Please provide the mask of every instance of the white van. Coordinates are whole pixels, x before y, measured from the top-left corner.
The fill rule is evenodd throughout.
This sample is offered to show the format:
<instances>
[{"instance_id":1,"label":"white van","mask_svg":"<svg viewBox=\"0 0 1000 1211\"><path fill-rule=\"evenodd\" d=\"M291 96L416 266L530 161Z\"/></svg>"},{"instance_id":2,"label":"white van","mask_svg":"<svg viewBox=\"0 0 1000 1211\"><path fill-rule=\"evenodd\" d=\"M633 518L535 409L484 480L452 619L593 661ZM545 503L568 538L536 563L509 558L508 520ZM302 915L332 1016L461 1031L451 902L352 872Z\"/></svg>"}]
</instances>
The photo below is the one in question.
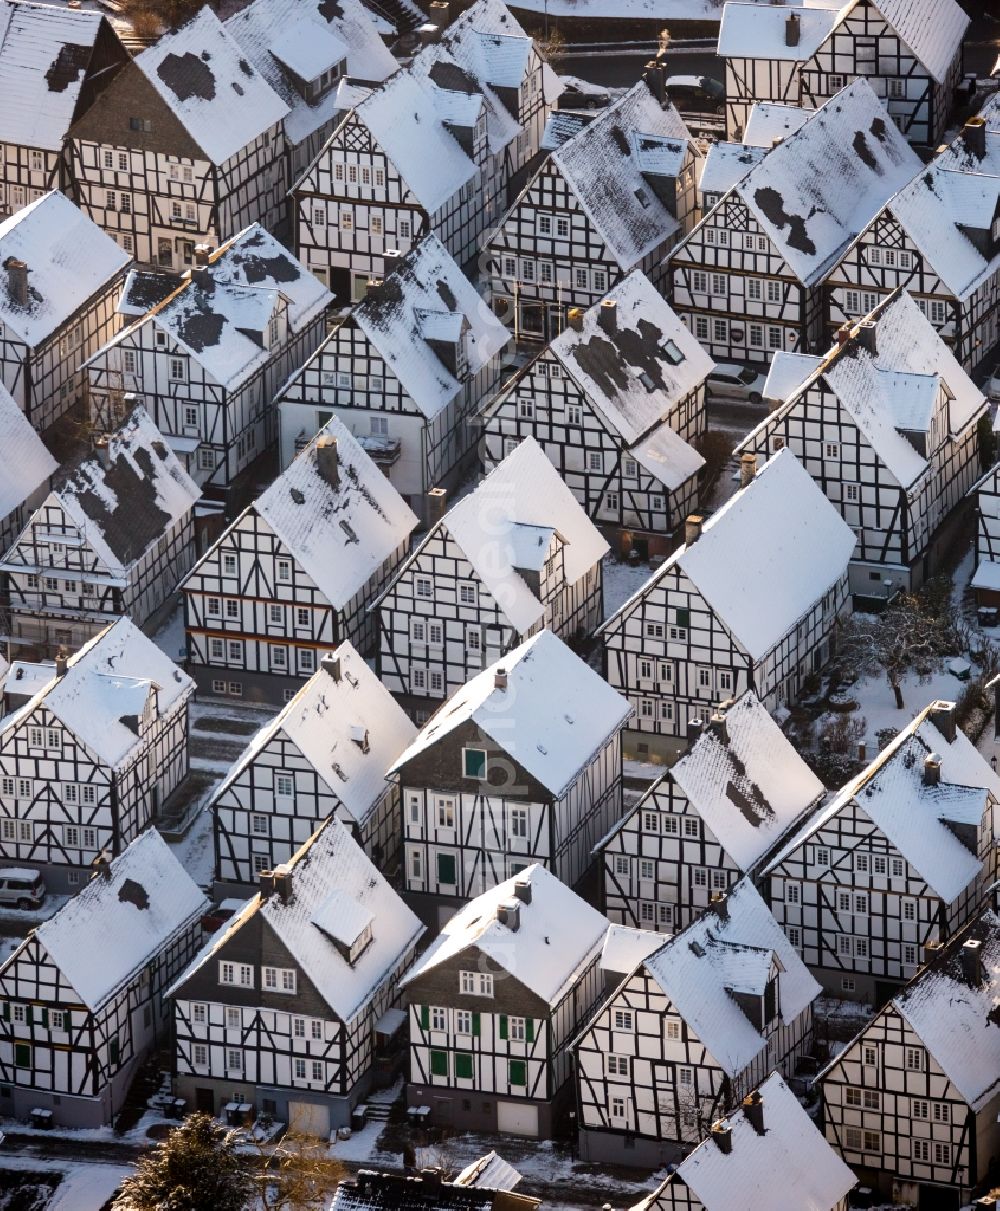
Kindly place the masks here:
<instances>
[{"instance_id":1,"label":"white van","mask_svg":"<svg viewBox=\"0 0 1000 1211\"><path fill-rule=\"evenodd\" d=\"M0 907L15 907L19 909L35 909L41 907L46 893L44 881L40 873L31 868L0 868Z\"/></svg>"}]
</instances>

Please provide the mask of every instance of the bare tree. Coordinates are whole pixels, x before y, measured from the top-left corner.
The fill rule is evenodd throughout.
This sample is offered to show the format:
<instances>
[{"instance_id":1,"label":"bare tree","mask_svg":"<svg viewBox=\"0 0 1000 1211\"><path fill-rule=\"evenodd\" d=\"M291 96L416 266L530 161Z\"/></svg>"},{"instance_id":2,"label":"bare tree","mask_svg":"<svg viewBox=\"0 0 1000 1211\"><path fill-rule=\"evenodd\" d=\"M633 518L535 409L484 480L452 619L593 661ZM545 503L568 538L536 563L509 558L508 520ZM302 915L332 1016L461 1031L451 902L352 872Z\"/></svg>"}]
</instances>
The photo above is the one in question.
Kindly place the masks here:
<instances>
[{"instance_id":1,"label":"bare tree","mask_svg":"<svg viewBox=\"0 0 1000 1211\"><path fill-rule=\"evenodd\" d=\"M289 1129L277 1144L255 1142L257 1154L257 1178L261 1204L268 1211L320 1211L328 1207L333 1193L347 1172L341 1162L330 1156L328 1143L324 1140Z\"/></svg>"},{"instance_id":2,"label":"bare tree","mask_svg":"<svg viewBox=\"0 0 1000 1211\"><path fill-rule=\"evenodd\" d=\"M902 680L912 670L924 681L940 668L943 657L955 651L955 639L951 619L929 613L918 597L902 593L882 615L856 614L843 624L838 644L840 658L862 675L884 674L894 694L897 708L903 709Z\"/></svg>"}]
</instances>

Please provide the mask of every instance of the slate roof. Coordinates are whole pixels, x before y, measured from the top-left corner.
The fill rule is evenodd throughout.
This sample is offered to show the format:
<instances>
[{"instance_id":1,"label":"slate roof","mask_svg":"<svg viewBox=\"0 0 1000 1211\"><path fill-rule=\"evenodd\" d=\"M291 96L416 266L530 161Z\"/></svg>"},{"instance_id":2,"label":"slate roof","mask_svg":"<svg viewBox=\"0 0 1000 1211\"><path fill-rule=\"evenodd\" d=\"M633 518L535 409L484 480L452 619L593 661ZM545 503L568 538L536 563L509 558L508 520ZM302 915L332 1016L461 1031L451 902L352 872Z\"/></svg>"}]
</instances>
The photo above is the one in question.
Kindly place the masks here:
<instances>
[{"instance_id":1,"label":"slate roof","mask_svg":"<svg viewBox=\"0 0 1000 1211\"><path fill-rule=\"evenodd\" d=\"M285 739L293 743L359 826L363 825L388 790L385 772L416 736L416 727L351 644L344 641L333 654L322 659L318 670L272 720L259 730L211 798L216 803L274 740Z\"/></svg>"},{"instance_id":2,"label":"slate roof","mask_svg":"<svg viewBox=\"0 0 1000 1211\"><path fill-rule=\"evenodd\" d=\"M59 153L75 116L93 49L103 26L106 37L112 37L110 26L99 11L75 10L57 4L12 3L0 2L0 95L5 99L0 111L0 142ZM127 62L127 54L121 47L121 63Z\"/></svg>"},{"instance_id":3,"label":"slate roof","mask_svg":"<svg viewBox=\"0 0 1000 1211\"><path fill-rule=\"evenodd\" d=\"M778 1072L773 1072L755 1091L763 1105L764 1132L760 1135L740 1108L719 1121L730 1130L731 1149L725 1154L711 1135L681 1161L657 1192L641 1205L651 1211L671 1205L671 1188L688 1187L704 1211L731 1211L737 1204L742 1211L836 1211L858 1179L828 1142ZM690 1197L685 1191L679 1195L686 1204Z\"/></svg>"},{"instance_id":4,"label":"slate roof","mask_svg":"<svg viewBox=\"0 0 1000 1211\"><path fill-rule=\"evenodd\" d=\"M623 270L632 270L647 255L679 231L678 221L657 197L643 172L671 175L688 150L691 135L673 105L662 107L642 80L553 153L551 158L612 256Z\"/></svg>"},{"instance_id":5,"label":"slate roof","mask_svg":"<svg viewBox=\"0 0 1000 1211\"><path fill-rule=\"evenodd\" d=\"M98 873L45 922L35 928L34 937L88 1009L95 1012L123 985L138 976L164 949L181 930L208 908L208 901L155 829L148 829L111 860L108 879ZM0 971L0 978L19 961L16 951Z\"/></svg>"},{"instance_id":6,"label":"slate roof","mask_svg":"<svg viewBox=\"0 0 1000 1211\"><path fill-rule=\"evenodd\" d=\"M469 720L555 797L560 799L591 760L622 727L631 713L630 704L550 631L542 629L486 669L474 676L437 710L387 772L397 776L405 765ZM496 687L497 673L506 672L506 687Z\"/></svg>"},{"instance_id":7,"label":"slate roof","mask_svg":"<svg viewBox=\"0 0 1000 1211\"><path fill-rule=\"evenodd\" d=\"M181 996L186 981L215 955L257 914L290 954L321 997L342 1022L349 1023L368 1006L377 991L406 958L425 929L337 818L326 820L285 865L291 873L291 895L285 903L276 892L263 899L259 893L212 937L167 994ZM351 965L327 929L325 911L332 895L338 903L337 921L351 916L371 926L372 940Z\"/></svg>"},{"instance_id":8,"label":"slate roof","mask_svg":"<svg viewBox=\"0 0 1000 1211\"><path fill-rule=\"evenodd\" d=\"M758 146L748 146L742 143L718 142L710 145L707 151L699 182L700 192L722 195L726 193L745 177L748 172L762 161L770 149Z\"/></svg>"},{"instance_id":9,"label":"slate roof","mask_svg":"<svg viewBox=\"0 0 1000 1211\"><path fill-rule=\"evenodd\" d=\"M645 970L672 1004L674 1008L729 1077L734 1078L767 1047L766 1040L730 993L734 991L763 996L767 976L775 959L779 965L779 1017L787 1025L807 1009L821 991L748 877L731 886L726 897L644 961Z\"/></svg>"},{"instance_id":10,"label":"slate roof","mask_svg":"<svg viewBox=\"0 0 1000 1211\"><path fill-rule=\"evenodd\" d=\"M203 7L187 24L168 32L137 56L134 62L213 165L221 165L287 116L289 107L248 59L239 43L227 31L209 6Z\"/></svg>"},{"instance_id":11,"label":"slate roof","mask_svg":"<svg viewBox=\"0 0 1000 1211\"><path fill-rule=\"evenodd\" d=\"M301 69L314 71L313 79L337 62L336 55L346 56L346 72L351 78L378 83L394 73L398 66L379 34L370 14L358 0L268 0L256 0L227 19L223 26L290 110L285 119L286 136L296 145L337 115L339 102L336 89L314 103L307 102L291 82L282 65L281 53L289 57L288 38L293 37L299 41L300 53L310 55L310 66Z\"/></svg>"},{"instance_id":12,"label":"slate roof","mask_svg":"<svg viewBox=\"0 0 1000 1211\"><path fill-rule=\"evenodd\" d=\"M440 934L400 983L404 989L436 967L470 949L484 955L550 1006L557 1004L588 964L597 959L608 925L607 920L544 867L537 863L463 905L443 926ZM515 932L496 918L499 906L515 902L519 907L519 927ZM530 903L518 900L514 891L516 883L530 884Z\"/></svg>"},{"instance_id":13,"label":"slate roof","mask_svg":"<svg viewBox=\"0 0 1000 1211\"><path fill-rule=\"evenodd\" d=\"M121 579L165 533L191 512L201 494L144 409L139 405L116 432L108 436L107 467L97 455L80 464L44 503L56 502L83 536L107 573Z\"/></svg>"},{"instance_id":14,"label":"slate roof","mask_svg":"<svg viewBox=\"0 0 1000 1211\"><path fill-rule=\"evenodd\" d=\"M129 265L131 258L96 224L61 193L53 190L0 223L0 267L13 258L27 264L29 300L25 308L11 293L8 275L0 270L0 321L30 347L36 347L52 337L91 297L107 288L111 281Z\"/></svg>"},{"instance_id":15,"label":"slate roof","mask_svg":"<svg viewBox=\"0 0 1000 1211\"><path fill-rule=\"evenodd\" d=\"M269 525L289 553L335 609L342 610L408 538L418 519L340 420L334 417L251 507ZM317 469L317 442L328 437L336 438L339 467L337 486L328 483Z\"/></svg>"},{"instance_id":16,"label":"slate roof","mask_svg":"<svg viewBox=\"0 0 1000 1211\"><path fill-rule=\"evenodd\" d=\"M59 466L7 389L0 384L0 521L7 518L53 475Z\"/></svg>"}]
</instances>

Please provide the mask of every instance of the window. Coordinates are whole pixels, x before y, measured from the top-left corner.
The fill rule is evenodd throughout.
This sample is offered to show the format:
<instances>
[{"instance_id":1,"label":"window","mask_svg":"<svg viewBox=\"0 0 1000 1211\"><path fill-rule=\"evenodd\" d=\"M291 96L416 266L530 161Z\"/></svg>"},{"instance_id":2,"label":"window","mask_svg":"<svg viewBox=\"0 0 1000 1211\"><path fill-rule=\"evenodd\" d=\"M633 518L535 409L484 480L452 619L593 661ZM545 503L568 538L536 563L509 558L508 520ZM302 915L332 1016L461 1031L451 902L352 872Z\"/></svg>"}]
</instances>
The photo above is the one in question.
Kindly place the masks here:
<instances>
[{"instance_id":1,"label":"window","mask_svg":"<svg viewBox=\"0 0 1000 1211\"><path fill-rule=\"evenodd\" d=\"M552 231L552 215L540 214L538 217L538 228L539 234L546 235L551 235Z\"/></svg>"},{"instance_id":2,"label":"window","mask_svg":"<svg viewBox=\"0 0 1000 1211\"><path fill-rule=\"evenodd\" d=\"M683 828L684 837L697 839L700 835L700 821L695 817L688 816L684 817Z\"/></svg>"},{"instance_id":3,"label":"window","mask_svg":"<svg viewBox=\"0 0 1000 1211\"><path fill-rule=\"evenodd\" d=\"M760 301L762 298L762 283L760 279L750 278L746 282L746 295L749 301Z\"/></svg>"},{"instance_id":4,"label":"window","mask_svg":"<svg viewBox=\"0 0 1000 1211\"><path fill-rule=\"evenodd\" d=\"M528 839L528 814L527 809L511 809L510 819L511 823L511 836L520 839Z\"/></svg>"},{"instance_id":5,"label":"window","mask_svg":"<svg viewBox=\"0 0 1000 1211\"><path fill-rule=\"evenodd\" d=\"M240 1029L242 1024L242 1017L240 1007L227 1007L225 1013L227 1029Z\"/></svg>"},{"instance_id":6,"label":"window","mask_svg":"<svg viewBox=\"0 0 1000 1211\"><path fill-rule=\"evenodd\" d=\"M924 1059L922 1049L915 1047L906 1047L904 1050L904 1062L906 1070L915 1071L923 1071L924 1065Z\"/></svg>"},{"instance_id":7,"label":"window","mask_svg":"<svg viewBox=\"0 0 1000 1211\"><path fill-rule=\"evenodd\" d=\"M870 868L869 855L857 852L854 856L854 871L860 873L869 873Z\"/></svg>"},{"instance_id":8,"label":"window","mask_svg":"<svg viewBox=\"0 0 1000 1211\"><path fill-rule=\"evenodd\" d=\"M913 1159L922 1162L929 1162L930 1156L930 1141L927 1139L918 1139L912 1140L912 1151Z\"/></svg>"},{"instance_id":9,"label":"window","mask_svg":"<svg viewBox=\"0 0 1000 1211\"><path fill-rule=\"evenodd\" d=\"M835 460L839 458L840 454L840 448L838 443L830 442L824 443L824 458L830 460Z\"/></svg>"},{"instance_id":10,"label":"window","mask_svg":"<svg viewBox=\"0 0 1000 1211\"><path fill-rule=\"evenodd\" d=\"M902 858L891 858L891 873L892 877L897 878L903 877L904 873L904 864Z\"/></svg>"},{"instance_id":11,"label":"window","mask_svg":"<svg viewBox=\"0 0 1000 1211\"><path fill-rule=\"evenodd\" d=\"M950 1144L939 1141L935 1141L933 1147L935 1165L945 1165L950 1166L952 1162L952 1149Z\"/></svg>"},{"instance_id":12,"label":"window","mask_svg":"<svg viewBox=\"0 0 1000 1211\"><path fill-rule=\"evenodd\" d=\"M614 1010L614 1028L617 1030L632 1030L633 1026L633 1013L629 1010Z\"/></svg>"},{"instance_id":13,"label":"window","mask_svg":"<svg viewBox=\"0 0 1000 1211\"><path fill-rule=\"evenodd\" d=\"M582 407L579 405L567 405L566 414L566 419L567 425L577 427L582 426Z\"/></svg>"},{"instance_id":14,"label":"window","mask_svg":"<svg viewBox=\"0 0 1000 1211\"><path fill-rule=\"evenodd\" d=\"M630 1076L630 1057L626 1056L617 1056L612 1054L607 1056L607 1068L608 1074L612 1076L617 1075L626 1078Z\"/></svg>"},{"instance_id":15,"label":"window","mask_svg":"<svg viewBox=\"0 0 1000 1211\"><path fill-rule=\"evenodd\" d=\"M250 965L225 961L220 961L219 966L219 984L250 988L254 988L254 976L253 969Z\"/></svg>"},{"instance_id":16,"label":"window","mask_svg":"<svg viewBox=\"0 0 1000 1211\"><path fill-rule=\"evenodd\" d=\"M170 358L169 363L169 378L174 381L180 381L184 380L186 376L185 369L185 361L181 358Z\"/></svg>"},{"instance_id":17,"label":"window","mask_svg":"<svg viewBox=\"0 0 1000 1211\"><path fill-rule=\"evenodd\" d=\"M266 966L262 970L262 986L265 991L278 992L295 995L297 982L296 970Z\"/></svg>"},{"instance_id":18,"label":"window","mask_svg":"<svg viewBox=\"0 0 1000 1211\"><path fill-rule=\"evenodd\" d=\"M613 1119L625 1119L625 1100L621 1097L613 1097L611 1100L611 1115Z\"/></svg>"},{"instance_id":19,"label":"window","mask_svg":"<svg viewBox=\"0 0 1000 1211\"><path fill-rule=\"evenodd\" d=\"M485 780L487 776L487 755L485 750L476 748L466 747L463 751L463 777Z\"/></svg>"},{"instance_id":20,"label":"window","mask_svg":"<svg viewBox=\"0 0 1000 1211\"><path fill-rule=\"evenodd\" d=\"M414 583L414 589L416 597L425 599L429 599L433 596L432 589L432 583L430 577L416 576Z\"/></svg>"},{"instance_id":21,"label":"window","mask_svg":"<svg viewBox=\"0 0 1000 1211\"><path fill-rule=\"evenodd\" d=\"M857 504L859 500L859 485L855 484L845 484L845 501L848 503Z\"/></svg>"},{"instance_id":22,"label":"window","mask_svg":"<svg viewBox=\"0 0 1000 1211\"><path fill-rule=\"evenodd\" d=\"M436 1007L432 1007L430 1013L430 1029L438 1031L443 1031L447 1030L447 1013L444 1008Z\"/></svg>"},{"instance_id":23,"label":"window","mask_svg":"<svg viewBox=\"0 0 1000 1211\"><path fill-rule=\"evenodd\" d=\"M465 605L475 606L477 601L477 592L475 584L461 584L459 587L459 598L460 604Z\"/></svg>"},{"instance_id":24,"label":"window","mask_svg":"<svg viewBox=\"0 0 1000 1211\"><path fill-rule=\"evenodd\" d=\"M800 887L796 884L790 883L785 886L785 902L788 904L794 904L796 905L800 903Z\"/></svg>"},{"instance_id":25,"label":"window","mask_svg":"<svg viewBox=\"0 0 1000 1211\"><path fill-rule=\"evenodd\" d=\"M524 1042L526 1039L526 1028L525 1019L520 1017L510 1017L508 1020L508 1036L509 1040L517 1042Z\"/></svg>"},{"instance_id":26,"label":"window","mask_svg":"<svg viewBox=\"0 0 1000 1211\"><path fill-rule=\"evenodd\" d=\"M846 83L846 76L839 74L830 74L828 77L828 91L832 93L840 90L844 88Z\"/></svg>"},{"instance_id":27,"label":"window","mask_svg":"<svg viewBox=\"0 0 1000 1211\"><path fill-rule=\"evenodd\" d=\"M665 1024L665 1036L668 1041L680 1041L682 1037L682 1027L680 1019L671 1017L666 1019Z\"/></svg>"}]
</instances>

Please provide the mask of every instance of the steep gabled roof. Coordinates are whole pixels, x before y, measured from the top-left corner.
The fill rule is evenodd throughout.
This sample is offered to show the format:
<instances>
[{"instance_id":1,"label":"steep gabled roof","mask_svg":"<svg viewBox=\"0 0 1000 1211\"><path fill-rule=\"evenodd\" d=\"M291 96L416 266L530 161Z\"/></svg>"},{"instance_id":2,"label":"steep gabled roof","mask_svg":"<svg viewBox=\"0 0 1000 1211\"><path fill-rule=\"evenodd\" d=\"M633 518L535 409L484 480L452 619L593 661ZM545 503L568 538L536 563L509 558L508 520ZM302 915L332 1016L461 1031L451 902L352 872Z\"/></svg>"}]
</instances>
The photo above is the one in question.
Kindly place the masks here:
<instances>
[{"instance_id":1,"label":"steep gabled roof","mask_svg":"<svg viewBox=\"0 0 1000 1211\"><path fill-rule=\"evenodd\" d=\"M0 3L0 94L5 100L0 112L0 142L60 152L76 112L94 48L100 35L108 39L116 38L106 18L99 11L73 10L59 4L11 3ZM120 64L127 62L127 52L119 45Z\"/></svg>"},{"instance_id":2,"label":"steep gabled roof","mask_svg":"<svg viewBox=\"0 0 1000 1211\"><path fill-rule=\"evenodd\" d=\"M558 799L564 794L582 770L624 724L631 712L628 702L563 643L552 631L537 632L494 664L470 679L436 712L390 769L390 775L469 720ZM497 687L497 673L506 673L506 684Z\"/></svg>"},{"instance_id":3,"label":"steep gabled roof","mask_svg":"<svg viewBox=\"0 0 1000 1211\"><path fill-rule=\"evenodd\" d=\"M35 929L35 938L88 1009L95 1012L122 985L139 974L171 941L178 932L206 909L208 901L154 828L138 836L121 854L110 860L107 879L99 873L50 918ZM18 962L16 951L5 966Z\"/></svg>"},{"instance_id":4,"label":"steep gabled roof","mask_svg":"<svg viewBox=\"0 0 1000 1211\"><path fill-rule=\"evenodd\" d=\"M290 81L278 55L289 36L299 39L304 53L313 48L321 59L320 72L333 65L337 54L346 56L346 74L356 79L378 83L394 73L398 66L379 34L371 16L359 0L336 0L335 5L323 0L256 0L224 21L224 28L236 41L273 90L291 109L285 120L285 132L293 145L301 142L335 116L338 110L337 89L313 103L307 102Z\"/></svg>"},{"instance_id":5,"label":"steep gabled roof","mask_svg":"<svg viewBox=\"0 0 1000 1211\"><path fill-rule=\"evenodd\" d=\"M18 259L28 266L28 304L24 307L11 292L8 273L0 273L0 321L32 348L44 342L72 318L93 295L103 290L132 260L102 229L61 193L53 190L0 223L0 267Z\"/></svg>"},{"instance_id":6,"label":"steep gabled roof","mask_svg":"<svg viewBox=\"0 0 1000 1211\"><path fill-rule=\"evenodd\" d=\"M356 823L362 825L388 789L384 774L416 736L416 727L350 643L345 642L320 662L320 667L276 717L259 731L211 798L217 803L273 739L284 737L293 743L336 796Z\"/></svg>"},{"instance_id":7,"label":"steep gabled roof","mask_svg":"<svg viewBox=\"0 0 1000 1211\"><path fill-rule=\"evenodd\" d=\"M672 767L671 775L728 855L744 871L750 870L823 794L823 787L752 691L748 691L723 711L725 734L713 724L703 731L689 751Z\"/></svg>"},{"instance_id":8,"label":"steep gabled roof","mask_svg":"<svg viewBox=\"0 0 1000 1211\"><path fill-rule=\"evenodd\" d=\"M75 524L108 573L121 578L174 525L190 513L201 494L143 407L138 406L117 431L107 438L107 465L96 455L79 465L51 496L62 507L68 519Z\"/></svg>"},{"instance_id":9,"label":"steep gabled roof","mask_svg":"<svg viewBox=\"0 0 1000 1211\"><path fill-rule=\"evenodd\" d=\"M782 139L797 131L809 118L809 111L794 105L761 101L752 105L747 118L746 128L743 133L743 144L769 150L775 145L775 140Z\"/></svg>"},{"instance_id":10,"label":"steep gabled roof","mask_svg":"<svg viewBox=\"0 0 1000 1211\"><path fill-rule=\"evenodd\" d=\"M743 993L763 996L767 978L776 960L779 968L779 1016L786 1025L805 1011L822 989L804 965L750 880L746 876L730 888L725 899L709 908L703 915L643 962L645 969L709 1053L730 1077L736 1076L768 1045L763 1035L742 1010L732 994Z\"/></svg>"},{"instance_id":11,"label":"steep gabled roof","mask_svg":"<svg viewBox=\"0 0 1000 1211\"><path fill-rule=\"evenodd\" d=\"M208 5L182 27L169 31L135 58L136 65L204 153L215 165L221 165L286 117L290 109L245 56L239 44L226 29Z\"/></svg>"},{"instance_id":12,"label":"steep gabled roof","mask_svg":"<svg viewBox=\"0 0 1000 1211\"><path fill-rule=\"evenodd\" d=\"M0 384L0 521L7 518L59 468L57 463L7 389Z\"/></svg>"},{"instance_id":13,"label":"steep gabled roof","mask_svg":"<svg viewBox=\"0 0 1000 1211\"><path fill-rule=\"evenodd\" d=\"M742 1108L721 1120L721 1128L730 1130L729 1145L725 1153L712 1136L704 1140L677 1167L644 1206L650 1211L673 1204L669 1194L671 1187L686 1185L706 1211L774 1211L836 1211L858 1179L826 1140L780 1074L774 1071L755 1093L763 1105L763 1132L759 1134Z\"/></svg>"},{"instance_id":14,"label":"steep gabled roof","mask_svg":"<svg viewBox=\"0 0 1000 1211\"><path fill-rule=\"evenodd\" d=\"M417 518L342 422L334 417L250 508L266 521L288 551L335 609L342 610L404 542L417 524ZM317 446L328 438L336 438L337 484L330 483L319 471Z\"/></svg>"},{"instance_id":15,"label":"steep gabled roof","mask_svg":"<svg viewBox=\"0 0 1000 1211\"><path fill-rule=\"evenodd\" d=\"M213 937L167 994L177 996L188 979L222 950L236 933L258 914L290 954L314 987L341 1021L348 1023L360 1012L415 945L425 929L337 818L326 820L285 866L291 877L291 891L286 903L276 891L263 900L259 893ZM344 953L368 926L371 930L371 940L351 965Z\"/></svg>"},{"instance_id":16,"label":"steep gabled roof","mask_svg":"<svg viewBox=\"0 0 1000 1211\"><path fill-rule=\"evenodd\" d=\"M691 135L673 105L661 106L642 80L550 156L598 234L623 270L632 270L647 255L679 230L679 223L656 194L644 174L672 176L679 172L690 146Z\"/></svg>"},{"instance_id":17,"label":"steep gabled roof","mask_svg":"<svg viewBox=\"0 0 1000 1211\"><path fill-rule=\"evenodd\" d=\"M917 174L922 163L889 117L868 83L860 77L813 113L798 130L790 134L734 187L797 278L804 284L818 283L892 196Z\"/></svg>"},{"instance_id":18,"label":"steep gabled roof","mask_svg":"<svg viewBox=\"0 0 1000 1211\"><path fill-rule=\"evenodd\" d=\"M515 876L474 898L445 923L439 936L400 983L403 989L447 961L474 947L549 1005L555 1005L589 962L597 958L609 922L543 866L534 863ZM519 905L519 922L516 932L498 920L498 908L508 902ZM518 899L515 890L517 883L530 885L530 900Z\"/></svg>"},{"instance_id":19,"label":"steep gabled roof","mask_svg":"<svg viewBox=\"0 0 1000 1211\"><path fill-rule=\"evenodd\" d=\"M944 83L953 60L960 51L971 18L955 0L872 0L873 6L878 9L915 56L939 84Z\"/></svg>"}]
</instances>

